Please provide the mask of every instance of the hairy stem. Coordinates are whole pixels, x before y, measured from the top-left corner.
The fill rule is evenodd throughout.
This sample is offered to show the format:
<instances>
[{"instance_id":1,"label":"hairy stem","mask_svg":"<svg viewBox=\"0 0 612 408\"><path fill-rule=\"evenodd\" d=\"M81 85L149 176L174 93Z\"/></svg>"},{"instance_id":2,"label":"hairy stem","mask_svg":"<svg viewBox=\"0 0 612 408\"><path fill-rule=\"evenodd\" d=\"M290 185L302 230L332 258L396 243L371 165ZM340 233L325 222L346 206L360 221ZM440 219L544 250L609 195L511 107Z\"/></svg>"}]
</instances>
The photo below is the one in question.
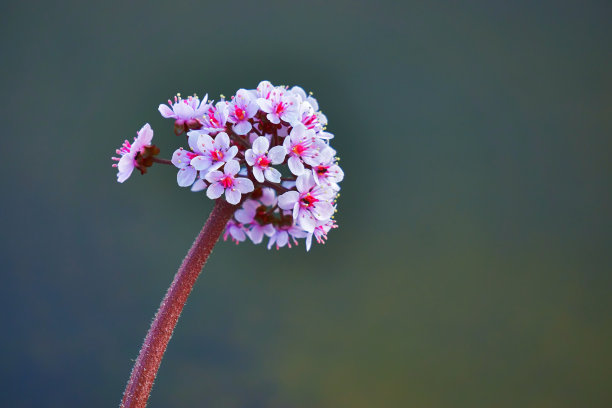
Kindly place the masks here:
<instances>
[{"instance_id":1,"label":"hairy stem","mask_svg":"<svg viewBox=\"0 0 612 408\"><path fill-rule=\"evenodd\" d=\"M207 259L229 220L238 207L230 204L222 199L218 199L208 219L189 250L173 280L163 300L145 339L138 357L134 366L121 403L120 408L144 408L146 404L165 351L184 305Z\"/></svg>"}]
</instances>

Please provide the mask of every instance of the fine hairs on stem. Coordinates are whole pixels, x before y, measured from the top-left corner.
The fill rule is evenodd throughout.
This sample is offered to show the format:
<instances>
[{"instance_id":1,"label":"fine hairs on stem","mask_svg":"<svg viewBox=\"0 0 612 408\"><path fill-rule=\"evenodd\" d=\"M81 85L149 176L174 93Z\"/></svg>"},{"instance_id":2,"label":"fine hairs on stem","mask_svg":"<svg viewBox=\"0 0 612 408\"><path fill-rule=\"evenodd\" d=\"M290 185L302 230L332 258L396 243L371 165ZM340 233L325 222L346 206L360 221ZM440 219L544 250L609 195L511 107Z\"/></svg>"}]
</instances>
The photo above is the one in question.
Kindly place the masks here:
<instances>
[{"instance_id":1,"label":"fine hairs on stem","mask_svg":"<svg viewBox=\"0 0 612 408\"><path fill-rule=\"evenodd\" d=\"M198 277L212 250L237 207L219 198L216 203L208 219L189 250L173 280L161 304L153 322L148 332L134 366L122 399L121 408L144 408L146 404L165 351L172 334L185 303Z\"/></svg>"}]
</instances>

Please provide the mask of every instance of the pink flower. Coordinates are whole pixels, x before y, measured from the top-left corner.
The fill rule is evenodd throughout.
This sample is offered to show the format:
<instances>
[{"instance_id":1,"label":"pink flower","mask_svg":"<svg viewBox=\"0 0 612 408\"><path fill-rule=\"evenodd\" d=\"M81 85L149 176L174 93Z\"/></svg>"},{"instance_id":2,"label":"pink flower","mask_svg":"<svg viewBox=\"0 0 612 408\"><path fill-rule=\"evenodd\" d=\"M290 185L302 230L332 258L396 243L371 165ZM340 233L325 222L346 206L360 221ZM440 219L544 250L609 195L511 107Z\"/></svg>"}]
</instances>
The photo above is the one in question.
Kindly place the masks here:
<instances>
[{"instance_id":1,"label":"pink flower","mask_svg":"<svg viewBox=\"0 0 612 408\"><path fill-rule=\"evenodd\" d=\"M247 234L254 244L260 244L264 235L271 236L274 232L274 227L270 224L260 224L257 217L259 214L258 210L266 211L266 207L255 200L246 200L241 209L236 211L234 218L242 224L251 224L250 229L247 229Z\"/></svg>"},{"instance_id":2,"label":"pink flower","mask_svg":"<svg viewBox=\"0 0 612 408\"><path fill-rule=\"evenodd\" d=\"M226 130L226 123L228 119L229 113L228 103L223 100L218 102L215 106L209 106L208 110L203 118L203 129L208 133L213 133L222 132Z\"/></svg>"},{"instance_id":3,"label":"pink flower","mask_svg":"<svg viewBox=\"0 0 612 408\"><path fill-rule=\"evenodd\" d=\"M237 135L245 135L252 130L252 125L248 120L254 117L258 110L258 106L250 92L244 89L241 89L237 92L235 97L229 105L229 116L228 118L230 122L234 123L233 130Z\"/></svg>"},{"instance_id":4,"label":"pink flower","mask_svg":"<svg viewBox=\"0 0 612 408\"><path fill-rule=\"evenodd\" d=\"M312 172L314 180L316 184L322 184L330 186L334 191L338 191L341 188L337 185L343 180L344 174L341 168L336 164L335 151L332 147L326 147L321 153L321 163L312 167Z\"/></svg>"},{"instance_id":5,"label":"pink flower","mask_svg":"<svg viewBox=\"0 0 612 408\"><path fill-rule=\"evenodd\" d=\"M202 153L193 157L190 163L196 170L205 173L216 170L224 164L235 157L238 151L238 146L230 146L230 140L228 135L224 132L218 133L213 141L212 137L206 134L201 134L193 131L197 135L196 150ZM192 136L192 132L190 132L190 141Z\"/></svg>"},{"instance_id":6,"label":"pink flower","mask_svg":"<svg viewBox=\"0 0 612 408\"><path fill-rule=\"evenodd\" d=\"M178 135L190 129L200 129L203 125L201 121L203 115L210 106L206 103L208 95L205 95L201 102L197 96L191 96L186 99L181 99L180 94L174 97L174 103L170 100L168 100L168 105L160 104L158 109L162 116L166 118L175 118L175 134Z\"/></svg>"},{"instance_id":7,"label":"pink flower","mask_svg":"<svg viewBox=\"0 0 612 408\"><path fill-rule=\"evenodd\" d=\"M227 223L223 238L225 242L229 236L232 240L237 244L245 240L246 236L244 227L240 224L232 220Z\"/></svg>"},{"instance_id":8,"label":"pink flower","mask_svg":"<svg viewBox=\"0 0 612 408\"><path fill-rule=\"evenodd\" d=\"M320 151L326 147L325 142L316 138L314 131L307 129L301 122L293 127L289 136L284 139L283 145L289 154L288 165L291 172L298 176L305 172L304 163L314 166L319 164Z\"/></svg>"},{"instance_id":9,"label":"pink flower","mask_svg":"<svg viewBox=\"0 0 612 408\"><path fill-rule=\"evenodd\" d=\"M112 167L118 167L117 181L122 183L129 178L137 164L136 158L138 154L144 151L145 147L150 146L153 136L153 130L147 122L137 133L137 137L135 137L133 142L131 145L126 139L120 148L115 151L121 157L112 157L112 160L119 162Z\"/></svg>"},{"instance_id":10,"label":"pink flower","mask_svg":"<svg viewBox=\"0 0 612 408\"><path fill-rule=\"evenodd\" d=\"M324 244L327 238L327 234L332 228L336 228L338 227L333 219L329 219L331 220L321 221L317 220L315 228L313 232L309 232L306 238L306 250L309 251L311 247L313 235L319 244Z\"/></svg>"},{"instance_id":11,"label":"pink flower","mask_svg":"<svg viewBox=\"0 0 612 408\"><path fill-rule=\"evenodd\" d=\"M275 183L279 183L281 179L281 172L269 166L272 164L275 165L281 164L284 160L286 153L284 146L275 146L268 152L270 141L265 137L262 136L255 139L252 145L252 149L248 149L245 153L246 162L251 166L253 166L253 174L258 182L264 183L264 178Z\"/></svg>"},{"instance_id":12,"label":"pink flower","mask_svg":"<svg viewBox=\"0 0 612 408\"><path fill-rule=\"evenodd\" d=\"M290 124L296 121L299 107L298 104L299 100L293 95L280 88L274 88L265 99L261 97L257 99L257 103L263 112L267 113L267 119L274 124L279 124L281 120Z\"/></svg>"},{"instance_id":13,"label":"pink flower","mask_svg":"<svg viewBox=\"0 0 612 408\"><path fill-rule=\"evenodd\" d=\"M313 232L316 226L316 220L326 221L333 215L335 209L332 202L335 195L332 190L321 185L316 185L311 174L307 173L298 177L296 181L296 187L298 191L290 191L283 194L278 197L278 204L281 209L288 210L292 210L293 217L302 228L307 232Z\"/></svg>"},{"instance_id":14,"label":"pink flower","mask_svg":"<svg viewBox=\"0 0 612 408\"><path fill-rule=\"evenodd\" d=\"M287 245L291 249L291 242L290 240L291 238L296 246L298 243L297 239L306 237L307 233L300 228L296 226L280 226L276 227L274 233L270 237L267 247L267 249L271 249L274 244L276 244L276 250Z\"/></svg>"},{"instance_id":15,"label":"pink flower","mask_svg":"<svg viewBox=\"0 0 612 408\"><path fill-rule=\"evenodd\" d=\"M235 177L240 169L239 163L235 160L230 160L225 164L223 172L219 171L215 171L209 172L206 176L206 180L211 183L207 190L207 196L211 199L217 199L225 192L226 201L231 204L238 204L241 198L241 194L245 194L254 191L254 186L252 181L246 178L239 178Z\"/></svg>"},{"instance_id":16,"label":"pink flower","mask_svg":"<svg viewBox=\"0 0 612 408\"><path fill-rule=\"evenodd\" d=\"M188 141L191 151L180 148L175 151L171 161L173 165L179 169L177 176L177 184L182 187L187 187L193 184L197 175L197 169L191 165L191 161L198 156L206 154L204 150L200 148L198 142L200 134L194 131L188 132Z\"/></svg>"}]
</instances>

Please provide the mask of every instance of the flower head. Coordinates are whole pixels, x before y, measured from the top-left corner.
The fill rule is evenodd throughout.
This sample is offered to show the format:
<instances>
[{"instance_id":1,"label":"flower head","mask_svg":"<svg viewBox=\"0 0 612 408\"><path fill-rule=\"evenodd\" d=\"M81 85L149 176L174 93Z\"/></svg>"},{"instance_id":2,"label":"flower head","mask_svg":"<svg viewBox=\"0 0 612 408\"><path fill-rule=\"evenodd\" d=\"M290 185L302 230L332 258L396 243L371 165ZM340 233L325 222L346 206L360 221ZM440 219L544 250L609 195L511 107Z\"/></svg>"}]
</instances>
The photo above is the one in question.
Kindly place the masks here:
<instances>
[{"instance_id":1,"label":"flower head","mask_svg":"<svg viewBox=\"0 0 612 408\"><path fill-rule=\"evenodd\" d=\"M236 177L236 175L240 169L238 162L234 160L231 160L225 164L223 172L219 171L215 171L209 172L206 176L206 180L211 183L207 190L207 196L211 199L218 199L225 191L225 197L228 203L233 204L237 204L240 202L241 196L254 190L254 186L251 180L247 178Z\"/></svg>"},{"instance_id":2,"label":"flower head","mask_svg":"<svg viewBox=\"0 0 612 408\"><path fill-rule=\"evenodd\" d=\"M117 181L121 183L128 179L136 167L140 167L137 158L140 153L144 153L146 148L150 146L153 136L153 130L147 122L137 133L137 135L132 143L127 140L125 140L121 147L115 151L120 157L112 157L112 160L119 162L113 165L113 167L117 167L118 171L117 177ZM141 169L143 173L147 170Z\"/></svg>"},{"instance_id":3,"label":"flower head","mask_svg":"<svg viewBox=\"0 0 612 408\"><path fill-rule=\"evenodd\" d=\"M175 118L175 134L178 135L191 129L200 129L203 125L201 120L203 115L209 107L207 100L208 95L205 95L201 101L197 96L190 96L186 99L182 99L179 94L174 97L174 103L172 100L168 100L168 105L162 104L159 105L158 109L162 116L166 118Z\"/></svg>"}]
</instances>

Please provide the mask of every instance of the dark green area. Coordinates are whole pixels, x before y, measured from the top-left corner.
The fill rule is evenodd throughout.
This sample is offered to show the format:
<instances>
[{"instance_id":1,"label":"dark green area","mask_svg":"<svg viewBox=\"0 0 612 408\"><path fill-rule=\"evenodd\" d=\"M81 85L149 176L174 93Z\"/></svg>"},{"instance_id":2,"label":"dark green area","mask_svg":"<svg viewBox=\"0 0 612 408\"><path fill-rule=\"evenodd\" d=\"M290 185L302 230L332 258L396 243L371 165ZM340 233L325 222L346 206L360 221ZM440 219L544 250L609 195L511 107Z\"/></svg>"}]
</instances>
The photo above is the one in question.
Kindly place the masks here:
<instances>
[{"instance_id":1,"label":"dark green area","mask_svg":"<svg viewBox=\"0 0 612 408\"><path fill-rule=\"evenodd\" d=\"M337 217L340 228L331 232L326 246L267 251L264 246L219 244L192 294L167 352L149 407L612 407L612 297L612 159L612 9L607 2L405 2L324 1L294 2L71 2L3 2L0 7L2 159L0 323L0 405L8 407L117 407L132 364L155 310L181 260L213 205L206 197L176 186L174 169L159 166L117 185L109 156L148 121L165 158L184 141L172 135L172 123L158 115L157 106L177 92L229 96L240 87L253 88L263 79L313 90L327 116L345 174Z\"/></svg>"}]
</instances>

